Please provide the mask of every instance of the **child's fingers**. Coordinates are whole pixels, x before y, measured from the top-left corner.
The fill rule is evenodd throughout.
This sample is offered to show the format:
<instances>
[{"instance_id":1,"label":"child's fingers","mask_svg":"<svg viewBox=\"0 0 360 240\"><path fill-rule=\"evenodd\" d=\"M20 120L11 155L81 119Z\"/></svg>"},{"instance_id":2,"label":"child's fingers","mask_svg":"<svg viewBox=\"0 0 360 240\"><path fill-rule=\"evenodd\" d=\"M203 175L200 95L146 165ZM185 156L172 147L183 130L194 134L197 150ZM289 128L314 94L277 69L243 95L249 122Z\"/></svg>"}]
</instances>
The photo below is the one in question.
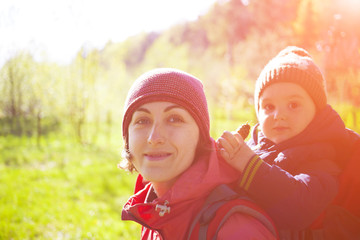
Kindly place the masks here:
<instances>
[{"instance_id":1,"label":"child's fingers","mask_svg":"<svg viewBox=\"0 0 360 240\"><path fill-rule=\"evenodd\" d=\"M233 147L229 142L228 140L222 137L221 137L217 140L219 148L220 149L222 149L230 154L232 154L234 152L234 148Z\"/></svg>"},{"instance_id":2,"label":"child's fingers","mask_svg":"<svg viewBox=\"0 0 360 240\"><path fill-rule=\"evenodd\" d=\"M234 149L238 149L239 147L239 143L240 145L241 138L240 134L239 134L235 132L232 132L226 131L222 134L221 138L225 139L232 147Z\"/></svg>"},{"instance_id":3,"label":"child's fingers","mask_svg":"<svg viewBox=\"0 0 360 240\"><path fill-rule=\"evenodd\" d=\"M244 139L243 138L239 132L235 131L236 132L232 132L233 135L236 139L238 143L236 144L240 145L238 144L242 145L244 143Z\"/></svg>"},{"instance_id":4,"label":"child's fingers","mask_svg":"<svg viewBox=\"0 0 360 240\"><path fill-rule=\"evenodd\" d=\"M220 151L219 152L222 158L226 161L230 160L230 156L228 152L222 148L218 150Z\"/></svg>"}]
</instances>

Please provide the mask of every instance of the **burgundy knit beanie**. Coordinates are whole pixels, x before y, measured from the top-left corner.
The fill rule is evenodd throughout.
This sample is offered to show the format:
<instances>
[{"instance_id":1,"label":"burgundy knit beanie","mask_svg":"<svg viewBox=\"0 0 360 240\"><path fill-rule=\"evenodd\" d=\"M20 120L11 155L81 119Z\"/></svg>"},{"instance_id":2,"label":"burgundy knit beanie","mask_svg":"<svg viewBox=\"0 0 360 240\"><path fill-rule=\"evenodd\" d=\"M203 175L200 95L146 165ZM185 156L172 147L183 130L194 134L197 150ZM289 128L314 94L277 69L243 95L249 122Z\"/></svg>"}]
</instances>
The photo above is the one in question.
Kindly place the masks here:
<instances>
[{"instance_id":1,"label":"burgundy knit beanie","mask_svg":"<svg viewBox=\"0 0 360 240\"><path fill-rule=\"evenodd\" d=\"M274 83L283 82L289 82L297 84L304 88L310 96L315 104L317 110L319 110L326 106L327 102L325 80L318 66L314 62L312 58L306 50L295 46L289 46L284 49L266 65L260 74L259 78L257 79L254 97L256 110L257 114L259 110L259 100L265 88Z\"/></svg>"},{"instance_id":2,"label":"burgundy knit beanie","mask_svg":"<svg viewBox=\"0 0 360 240\"><path fill-rule=\"evenodd\" d=\"M183 107L190 113L198 125L201 135L205 142L210 142L210 123L207 102L202 83L195 77L185 72L176 69L166 68L159 68L147 72L136 79L129 91L126 100L124 110L122 130L124 139L126 144L125 148L127 149L128 145L128 127L131 121L134 111L143 104L156 101L165 101L177 104Z\"/></svg>"}]
</instances>

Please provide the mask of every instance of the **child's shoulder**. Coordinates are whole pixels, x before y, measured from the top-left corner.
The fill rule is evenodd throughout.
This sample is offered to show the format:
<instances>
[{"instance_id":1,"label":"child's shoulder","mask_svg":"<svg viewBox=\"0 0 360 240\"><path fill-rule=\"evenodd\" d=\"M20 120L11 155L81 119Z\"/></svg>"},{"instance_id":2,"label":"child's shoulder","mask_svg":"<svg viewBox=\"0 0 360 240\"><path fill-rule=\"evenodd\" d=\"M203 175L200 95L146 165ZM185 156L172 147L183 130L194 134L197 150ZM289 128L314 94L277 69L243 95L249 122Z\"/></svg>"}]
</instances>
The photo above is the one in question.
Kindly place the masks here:
<instances>
[{"instance_id":1,"label":"child's shoulder","mask_svg":"<svg viewBox=\"0 0 360 240\"><path fill-rule=\"evenodd\" d=\"M356 144L355 143L360 140L360 134L351 129L347 128L346 127L346 131L349 137L349 139L350 143Z\"/></svg>"}]
</instances>

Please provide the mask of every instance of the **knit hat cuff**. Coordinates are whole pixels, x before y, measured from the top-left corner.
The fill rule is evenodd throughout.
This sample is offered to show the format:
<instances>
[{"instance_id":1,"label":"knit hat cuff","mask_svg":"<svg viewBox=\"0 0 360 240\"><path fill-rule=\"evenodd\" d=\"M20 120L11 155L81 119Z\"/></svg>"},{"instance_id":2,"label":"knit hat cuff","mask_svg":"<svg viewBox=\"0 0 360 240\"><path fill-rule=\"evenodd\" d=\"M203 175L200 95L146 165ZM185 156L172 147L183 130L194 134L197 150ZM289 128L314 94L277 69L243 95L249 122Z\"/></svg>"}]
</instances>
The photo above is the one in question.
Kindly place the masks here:
<instances>
[{"instance_id":1,"label":"knit hat cuff","mask_svg":"<svg viewBox=\"0 0 360 240\"><path fill-rule=\"evenodd\" d=\"M270 85L275 83L284 82L288 82L297 84L301 87L305 89L316 105L317 109L321 109L326 106L327 99L326 94L324 90L324 86L319 84L312 75L303 70L296 68L280 68L267 72L264 78L272 80L260 82L262 83L259 89L261 89L256 98L259 99L265 89Z\"/></svg>"},{"instance_id":2,"label":"knit hat cuff","mask_svg":"<svg viewBox=\"0 0 360 240\"><path fill-rule=\"evenodd\" d=\"M203 113L200 109L196 109L196 105L194 105L189 102L184 98L179 98L179 95L175 95L170 93L164 94L165 93L158 94L154 94L150 93L150 94L140 96L131 103L124 116L123 125L123 134L124 138L127 135L128 127L131 121L133 113L140 106L150 102L161 101L171 102L176 104L182 107L187 110L194 119L199 127L200 133L204 138L204 140L210 139L209 130L209 124L210 126L209 120L206 122L204 122L204 118L202 118L197 114L199 113L206 117L207 113Z\"/></svg>"}]
</instances>

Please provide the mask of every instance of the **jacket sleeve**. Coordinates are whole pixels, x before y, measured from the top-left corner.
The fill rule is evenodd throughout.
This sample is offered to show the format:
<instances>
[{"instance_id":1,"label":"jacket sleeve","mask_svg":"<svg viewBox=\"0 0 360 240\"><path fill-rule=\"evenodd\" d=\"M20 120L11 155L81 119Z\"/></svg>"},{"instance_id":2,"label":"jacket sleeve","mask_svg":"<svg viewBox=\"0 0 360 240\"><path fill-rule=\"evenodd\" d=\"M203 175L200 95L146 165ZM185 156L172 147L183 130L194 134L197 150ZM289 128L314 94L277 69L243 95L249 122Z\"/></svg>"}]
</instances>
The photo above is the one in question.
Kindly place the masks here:
<instances>
[{"instance_id":1,"label":"jacket sleeve","mask_svg":"<svg viewBox=\"0 0 360 240\"><path fill-rule=\"evenodd\" d=\"M302 169L301 173L291 174L276 165L270 165L265 162L258 156L254 156L249 162L241 176L239 183L240 189L245 190L249 196L263 208L273 219L279 229L300 230L308 227L334 198L337 192L338 186L338 181L335 173L337 168L331 162L324 160L313 161L313 165L309 164Z\"/></svg>"},{"instance_id":2,"label":"jacket sleeve","mask_svg":"<svg viewBox=\"0 0 360 240\"><path fill-rule=\"evenodd\" d=\"M235 213L225 222L219 231L217 239L219 240L238 239L248 239L269 240L276 239L276 237L259 221L253 217L245 214L239 213Z\"/></svg>"}]
</instances>

